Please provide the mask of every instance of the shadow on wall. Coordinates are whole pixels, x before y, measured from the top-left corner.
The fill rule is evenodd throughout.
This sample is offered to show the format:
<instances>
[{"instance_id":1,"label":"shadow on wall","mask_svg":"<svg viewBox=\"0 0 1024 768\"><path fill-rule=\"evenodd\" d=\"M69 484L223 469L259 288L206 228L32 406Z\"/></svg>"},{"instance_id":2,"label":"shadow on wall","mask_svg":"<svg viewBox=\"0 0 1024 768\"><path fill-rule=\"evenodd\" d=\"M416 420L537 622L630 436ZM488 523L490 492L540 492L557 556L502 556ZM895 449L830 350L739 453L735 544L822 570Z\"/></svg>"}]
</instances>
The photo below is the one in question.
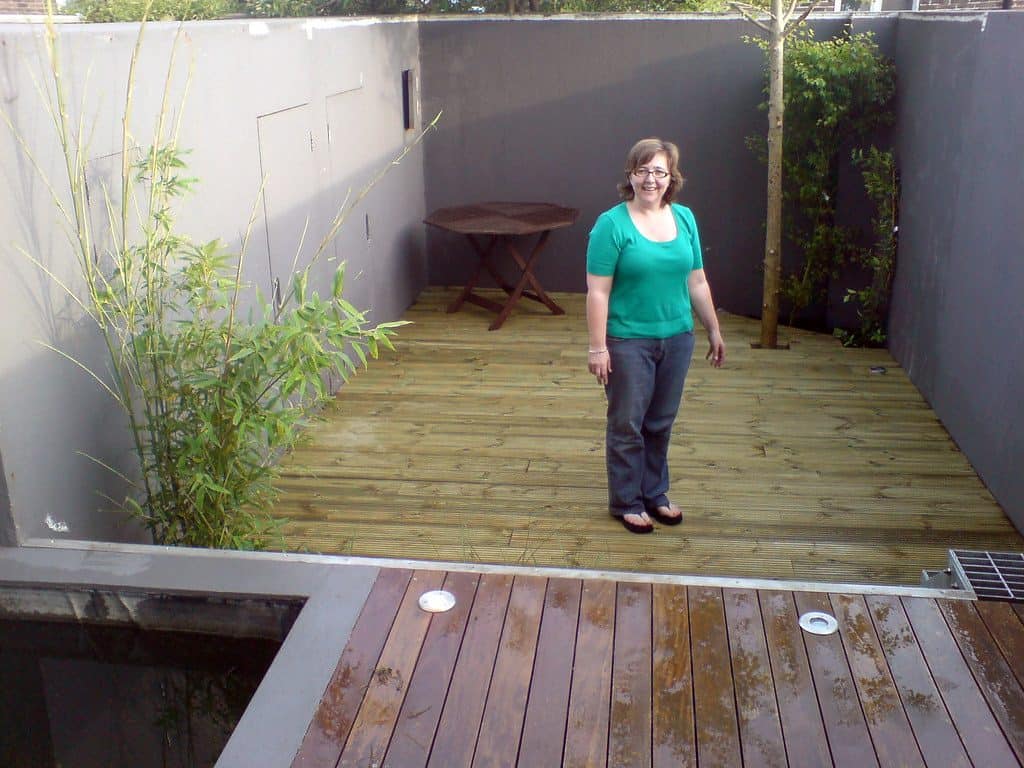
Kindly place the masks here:
<instances>
[{"instance_id":1,"label":"shadow on wall","mask_svg":"<svg viewBox=\"0 0 1024 768\"><path fill-rule=\"evenodd\" d=\"M14 544L28 538L75 538L120 541L149 541L143 528L113 509L126 496L127 484L99 462L132 476L136 465L123 412L104 389L78 366L47 347L61 351L109 383L109 357L92 321L56 281L61 280L76 296L84 296L83 280L50 191L26 155L12 140L0 166L5 170L8 205L4 219L10 228L9 246L2 251L5 279L0 289L0 320L8 333L0 346L0 447L5 452L4 507L0 512L0 540ZM7 111L18 134L37 141L33 157L56 189L66 188L66 170L57 151L39 151L54 133L40 106L18 98L19 111ZM114 165L104 158L104 173Z\"/></svg>"},{"instance_id":2,"label":"shadow on wall","mask_svg":"<svg viewBox=\"0 0 1024 768\"><path fill-rule=\"evenodd\" d=\"M422 194L416 184L422 177L418 170L422 148L417 147L379 181L364 199L352 208L333 241L327 245L312 270L310 284L323 295L329 295L334 272L341 263L345 264L345 298L361 310L369 310L368 321L373 324L397 319L413 302L426 283L426 263L424 250ZM262 241L254 252L263 252L266 266L251 277L266 296L278 280L283 292L288 289L293 261L301 268L312 258L335 216L348 196L355 197L370 179L390 165L401 148L377 150L369 160L362 156L360 166L338 175L334 182L319 191L315 199L300 202L290 208L267 211L272 215L253 235ZM308 217L309 221L305 241L300 240ZM294 256L301 241L302 246L297 263ZM283 183L290 186L295 180L286 178Z\"/></svg>"},{"instance_id":3,"label":"shadow on wall","mask_svg":"<svg viewBox=\"0 0 1024 768\"><path fill-rule=\"evenodd\" d=\"M7 487L6 474L3 465L2 455L0 455L0 546L16 546L18 542L11 509L10 500Z\"/></svg>"},{"instance_id":4,"label":"shadow on wall","mask_svg":"<svg viewBox=\"0 0 1024 768\"><path fill-rule=\"evenodd\" d=\"M100 463L135 477L137 464L123 412L97 382L66 359L40 346L34 356L4 373L2 384L5 399L0 448L5 453L5 486L2 490L7 512L0 508L0 526L5 517L13 518L11 533L21 541L31 538L66 538L128 542L147 542L151 539L142 526L117 509L130 490L128 484ZM58 348L70 350L99 372L107 371L106 351L94 330L81 328L61 338Z\"/></svg>"}]
</instances>

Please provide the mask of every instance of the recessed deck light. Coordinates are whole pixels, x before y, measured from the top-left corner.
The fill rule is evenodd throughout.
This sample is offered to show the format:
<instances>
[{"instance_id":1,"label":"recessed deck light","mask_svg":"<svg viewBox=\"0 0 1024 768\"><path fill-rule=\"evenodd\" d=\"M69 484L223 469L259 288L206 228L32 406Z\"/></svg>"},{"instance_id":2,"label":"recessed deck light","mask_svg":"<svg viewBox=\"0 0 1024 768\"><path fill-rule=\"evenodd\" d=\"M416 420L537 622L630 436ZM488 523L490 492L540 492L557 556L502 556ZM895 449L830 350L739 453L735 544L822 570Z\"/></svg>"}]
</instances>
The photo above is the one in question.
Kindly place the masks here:
<instances>
[{"instance_id":1,"label":"recessed deck light","mask_svg":"<svg viewBox=\"0 0 1024 768\"><path fill-rule=\"evenodd\" d=\"M435 613L445 612L453 608L456 602L455 597L451 592L440 590L434 590L423 593L419 598L418 603L420 608L425 611Z\"/></svg>"},{"instance_id":2,"label":"recessed deck light","mask_svg":"<svg viewBox=\"0 0 1024 768\"><path fill-rule=\"evenodd\" d=\"M830 635L837 631L838 627L838 622L832 615L818 611L812 611L801 615L799 619L799 625L805 631L812 634L821 635Z\"/></svg>"}]
</instances>

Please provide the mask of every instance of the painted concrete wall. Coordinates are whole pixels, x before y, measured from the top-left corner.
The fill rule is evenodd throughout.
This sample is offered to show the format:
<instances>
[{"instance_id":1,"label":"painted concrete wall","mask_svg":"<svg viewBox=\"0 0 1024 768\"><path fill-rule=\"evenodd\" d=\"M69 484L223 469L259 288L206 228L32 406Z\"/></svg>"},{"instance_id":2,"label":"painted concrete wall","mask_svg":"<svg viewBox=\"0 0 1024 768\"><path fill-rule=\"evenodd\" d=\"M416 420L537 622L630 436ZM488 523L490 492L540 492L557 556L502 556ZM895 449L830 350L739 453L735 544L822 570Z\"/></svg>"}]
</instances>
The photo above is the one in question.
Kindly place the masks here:
<instances>
[{"instance_id":1,"label":"painted concrete wall","mask_svg":"<svg viewBox=\"0 0 1024 768\"><path fill-rule=\"evenodd\" d=\"M416 24L288 20L272 22L209 22L185 25L172 70L172 103L179 103L189 66L193 69L190 91L182 109L181 146L191 149L188 172L200 178L196 194L181 204L179 227L199 242L218 237L236 251L255 205L256 217L243 271L250 284L270 296L275 277L285 283L308 216L309 224L302 255L310 255L350 187L355 192L416 136L403 125L402 70L418 70L418 38ZM143 540L144 532L107 508L101 494L122 499L125 490L111 474L79 454L88 454L123 470L132 466L123 414L87 375L38 342L53 345L103 373L107 364L98 336L79 308L17 249L23 247L73 288L80 288L64 231L39 175L0 125L0 259L4 272L0 293L0 447L17 539L46 536L116 540ZM426 283L426 268L421 221L424 215L422 147L418 147L357 206L327 255L348 260L347 297L380 321L399 317ZM72 119L82 112L92 135L88 150L91 189L116 178L120 164L120 118L136 25L70 25L61 27L64 68L70 74ZM41 26L4 25L0 27L0 100L46 174L58 180L60 171L55 141L31 78L41 74ZM147 27L139 66L132 129L141 144L150 144L176 26L156 23ZM324 260L316 270L317 288L326 292L336 262ZM258 200L262 177L266 176L265 200Z\"/></svg>"},{"instance_id":2,"label":"painted concrete wall","mask_svg":"<svg viewBox=\"0 0 1024 768\"><path fill-rule=\"evenodd\" d=\"M1024 122L1024 16L1010 12L950 17L902 16L898 28L898 62L901 90L898 119L903 188L898 266L891 317L891 349L1018 528L1024 530L1024 309L1024 218L1021 214L1024 185L1024 149L1019 132Z\"/></svg>"},{"instance_id":3,"label":"painted concrete wall","mask_svg":"<svg viewBox=\"0 0 1024 768\"><path fill-rule=\"evenodd\" d=\"M584 290L586 236L597 215L617 202L626 150L640 137L657 135L680 145L682 170L687 179L679 199L694 210L700 228L706 268L719 305L739 314L760 315L766 170L745 144L746 137L764 133L767 116L757 108L763 97L762 52L742 39L758 30L740 18L676 17L653 19L612 17L598 18L427 20L421 22L424 112L444 109L444 121L427 154L426 193L428 209L486 199L521 199L557 202L582 210L576 226L554 232L537 271L546 288L575 291ZM431 284L462 283L474 258L468 245L446 232L428 232ZM853 29L878 32L883 52L889 49L896 16L856 17ZM848 15L819 18L813 25L818 38L832 36L851 21Z\"/></svg>"},{"instance_id":4,"label":"painted concrete wall","mask_svg":"<svg viewBox=\"0 0 1024 768\"><path fill-rule=\"evenodd\" d=\"M553 233L537 271L547 289L584 290L586 236L597 214L618 202L616 185L621 179L625 152L638 139L653 134L678 143L686 182L679 200L694 209L704 243L706 267L720 304L754 310L760 303L760 279L755 268L763 244L757 224L764 210L763 169L743 141L759 127L761 52L739 40L753 25L710 18L656 20L554 18L549 20L426 20L421 23L424 111L444 110L444 122L425 158L427 208L491 199L551 201L578 208L582 213L574 227ZM456 237L433 231L428 233L431 284L456 284L464 281L473 253Z\"/></svg>"}]
</instances>

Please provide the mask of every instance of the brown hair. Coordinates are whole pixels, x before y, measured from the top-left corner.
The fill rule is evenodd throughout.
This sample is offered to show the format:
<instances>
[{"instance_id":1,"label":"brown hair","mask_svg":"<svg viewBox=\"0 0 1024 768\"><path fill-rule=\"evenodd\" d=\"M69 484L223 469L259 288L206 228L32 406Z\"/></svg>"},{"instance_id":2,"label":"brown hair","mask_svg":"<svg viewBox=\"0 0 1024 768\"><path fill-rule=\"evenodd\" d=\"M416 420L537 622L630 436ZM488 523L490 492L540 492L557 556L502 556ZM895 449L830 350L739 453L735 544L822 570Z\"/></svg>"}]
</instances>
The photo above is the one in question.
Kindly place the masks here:
<instances>
[{"instance_id":1,"label":"brown hair","mask_svg":"<svg viewBox=\"0 0 1024 768\"><path fill-rule=\"evenodd\" d=\"M627 156L624 172L625 180L617 185L621 197L625 200L632 200L635 195L630 179L632 171L649 162L658 152L663 152L667 155L670 176L668 185L662 199L662 206L671 203L682 186L684 179L678 167L679 155L678 147L673 143L652 137L640 140L632 147Z\"/></svg>"}]
</instances>

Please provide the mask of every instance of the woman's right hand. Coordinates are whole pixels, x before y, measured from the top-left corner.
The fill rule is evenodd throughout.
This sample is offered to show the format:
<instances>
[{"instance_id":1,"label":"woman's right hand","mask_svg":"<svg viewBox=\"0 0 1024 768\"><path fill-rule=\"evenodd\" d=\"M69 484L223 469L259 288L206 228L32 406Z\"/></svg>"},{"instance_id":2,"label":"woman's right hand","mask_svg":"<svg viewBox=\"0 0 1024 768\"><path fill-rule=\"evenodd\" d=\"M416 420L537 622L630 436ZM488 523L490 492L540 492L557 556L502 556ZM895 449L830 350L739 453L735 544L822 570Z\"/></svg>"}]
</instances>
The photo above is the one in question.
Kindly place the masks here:
<instances>
[{"instance_id":1,"label":"woman's right hand","mask_svg":"<svg viewBox=\"0 0 1024 768\"><path fill-rule=\"evenodd\" d=\"M609 301L613 280L612 276L598 276L587 272L587 285L588 289L586 301L588 332L588 370L594 375L602 386L606 386L612 369L607 343L606 331Z\"/></svg>"},{"instance_id":2,"label":"woman's right hand","mask_svg":"<svg viewBox=\"0 0 1024 768\"><path fill-rule=\"evenodd\" d=\"M595 352L588 352L588 369L597 379L602 386L606 386L608 382L608 377L612 370L610 356L608 351L606 349Z\"/></svg>"}]
</instances>

